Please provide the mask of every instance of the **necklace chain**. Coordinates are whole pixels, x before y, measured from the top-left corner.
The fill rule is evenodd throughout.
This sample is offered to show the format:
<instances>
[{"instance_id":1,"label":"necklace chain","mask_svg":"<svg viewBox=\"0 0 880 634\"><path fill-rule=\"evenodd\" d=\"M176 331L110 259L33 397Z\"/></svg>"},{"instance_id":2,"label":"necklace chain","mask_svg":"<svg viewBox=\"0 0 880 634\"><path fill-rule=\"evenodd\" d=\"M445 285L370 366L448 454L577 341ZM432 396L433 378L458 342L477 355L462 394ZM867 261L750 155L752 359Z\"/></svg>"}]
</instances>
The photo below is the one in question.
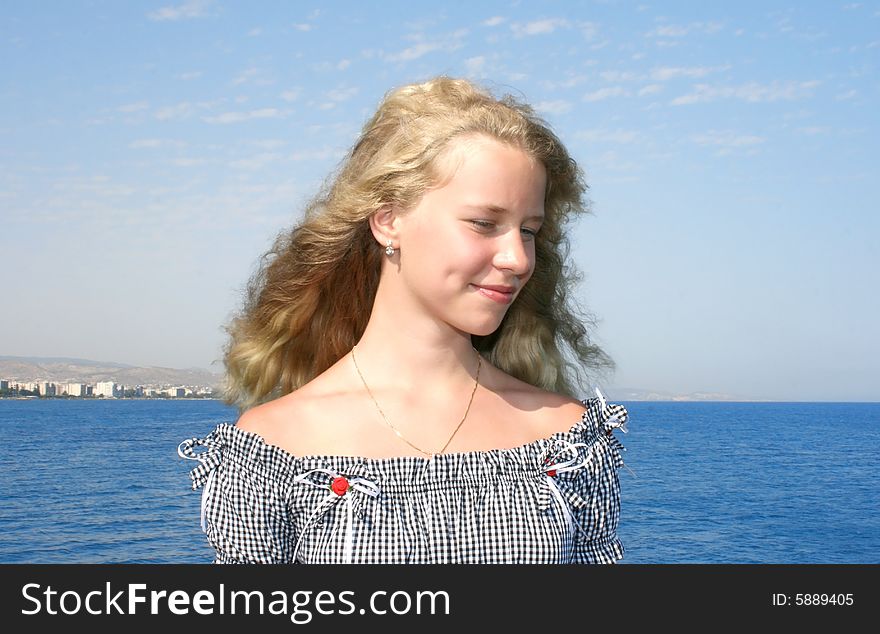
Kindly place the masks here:
<instances>
[{"instance_id":1,"label":"necklace chain","mask_svg":"<svg viewBox=\"0 0 880 634\"><path fill-rule=\"evenodd\" d=\"M363 384L382 418L388 426L401 440L414 449L427 456L432 457L443 453L449 445L462 426L466 419L470 409L479 381L479 377L482 359L478 351L474 348L477 353L478 363L474 387L471 393L468 405L463 417L441 449L436 452L429 452L417 446L405 438L399 430L390 423L373 395L362 374L358 366L355 356L356 345L351 350L352 359Z\"/></svg>"}]
</instances>

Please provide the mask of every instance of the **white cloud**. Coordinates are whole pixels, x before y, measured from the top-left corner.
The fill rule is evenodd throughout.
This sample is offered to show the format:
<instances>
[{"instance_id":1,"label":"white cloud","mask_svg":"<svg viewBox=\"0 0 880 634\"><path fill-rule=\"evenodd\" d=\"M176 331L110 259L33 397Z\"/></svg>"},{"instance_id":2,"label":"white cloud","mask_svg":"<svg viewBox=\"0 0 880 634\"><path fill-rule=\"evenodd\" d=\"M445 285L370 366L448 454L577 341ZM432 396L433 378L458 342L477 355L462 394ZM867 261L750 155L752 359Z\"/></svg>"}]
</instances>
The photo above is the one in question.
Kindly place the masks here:
<instances>
[{"instance_id":1,"label":"white cloud","mask_svg":"<svg viewBox=\"0 0 880 634\"><path fill-rule=\"evenodd\" d=\"M173 21L203 17L209 14L207 12L208 7L212 4L212 0L188 0L182 4L175 6L166 6L148 14L149 19L156 21Z\"/></svg>"},{"instance_id":2,"label":"white cloud","mask_svg":"<svg viewBox=\"0 0 880 634\"><path fill-rule=\"evenodd\" d=\"M175 158L170 161L172 165L179 167L192 167L204 164L207 162L205 159L195 158Z\"/></svg>"},{"instance_id":3,"label":"white cloud","mask_svg":"<svg viewBox=\"0 0 880 634\"><path fill-rule=\"evenodd\" d=\"M549 91L554 91L563 88L572 88L583 83L590 78L586 75L576 75L568 78L568 79L561 81L542 81L541 85Z\"/></svg>"},{"instance_id":4,"label":"white cloud","mask_svg":"<svg viewBox=\"0 0 880 634\"><path fill-rule=\"evenodd\" d=\"M432 52L437 51L451 52L462 47L464 36L469 32L465 29L459 29L459 30L432 40L425 40L423 34L414 34L408 38L418 42L413 46L409 47L397 53L389 54L383 54L383 60L393 62L412 61Z\"/></svg>"},{"instance_id":5,"label":"white cloud","mask_svg":"<svg viewBox=\"0 0 880 634\"><path fill-rule=\"evenodd\" d=\"M637 75L631 72L613 70L600 72L600 76L603 80L611 82L630 81L637 79Z\"/></svg>"},{"instance_id":6,"label":"white cloud","mask_svg":"<svg viewBox=\"0 0 880 634\"><path fill-rule=\"evenodd\" d=\"M631 161L627 160L621 158L616 151L607 151L601 155L594 161L591 162L597 169L624 172L631 172L639 169L639 165Z\"/></svg>"},{"instance_id":7,"label":"white cloud","mask_svg":"<svg viewBox=\"0 0 880 634\"><path fill-rule=\"evenodd\" d=\"M195 79L202 76L202 71L191 71L189 72L181 73L176 76L177 79L186 81L190 80Z\"/></svg>"},{"instance_id":8,"label":"white cloud","mask_svg":"<svg viewBox=\"0 0 880 634\"><path fill-rule=\"evenodd\" d=\"M493 27L501 24L506 21L506 18L499 16L494 16L481 23L485 26Z\"/></svg>"},{"instance_id":9,"label":"white cloud","mask_svg":"<svg viewBox=\"0 0 880 634\"><path fill-rule=\"evenodd\" d=\"M258 170L273 162L283 159L281 154L266 152L247 158L231 161L229 164L232 168L246 170Z\"/></svg>"},{"instance_id":10,"label":"white cloud","mask_svg":"<svg viewBox=\"0 0 880 634\"><path fill-rule=\"evenodd\" d=\"M129 144L129 148L136 149L152 149L164 147L175 147L179 148L185 146L185 143L177 140L163 139L158 139L154 138L152 139L141 139L133 141Z\"/></svg>"},{"instance_id":11,"label":"white cloud","mask_svg":"<svg viewBox=\"0 0 880 634\"><path fill-rule=\"evenodd\" d=\"M561 18L550 18L530 22L523 24L515 24L511 25L511 29L517 37L545 34L552 33L558 28L566 28L570 24L568 20Z\"/></svg>"},{"instance_id":12,"label":"white cloud","mask_svg":"<svg viewBox=\"0 0 880 634\"><path fill-rule=\"evenodd\" d=\"M269 85L273 82L265 77L265 71L258 68L252 67L241 72L232 80L231 84L235 86L243 84L262 85Z\"/></svg>"},{"instance_id":13,"label":"white cloud","mask_svg":"<svg viewBox=\"0 0 880 634\"><path fill-rule=\"evenodd\" d=\"M587 142L601 142L623 144L635 142L639 138L639 134L635 131L618 129L617 130L597 129L588 129L576 133L576 137Z\"/></svg>"},{"instance_id":14,"label":"white cloud","mask_svg":"<svg viewBox=\"0 0 880 634\"><path fill-rule=\"evenodd\" d=\"M804 29L799 29L792 25L792 21L793 9L789 9L786 16L785 14L776 21L776 26L779 31L786 34L792 38L809 41L816 41L827 37L827 33L823 31L819 31L815 28L811 27Z\"/></svg>"},{"instance_id":15,"label":"white cloud","mask_svg":"<svg viewBox=\"0 0 880 634\"><path fill-rule=\"evenodd\" d=\"M245 34L249 37L254 37L258 36L262 34L262 29L260 28L254 28L250 30Z\"/></svg>"},{"instance_id":16,"label":"white cloud","mask_svg":"<svg viewBox=\"0 0 880 634\"><path fill-rule=\"evenodd\" d=\"M319 110L327 110L335 108L340 103L348 100L355 96L360 90L356 87L339 87L325 92L325 95L329 101L324 102L318 105Z\"/></svg>"},{"instance_id":17,"label":"white cloud","mask_svg":"<svg viewBox=\"0 0 880 634\"><path fill-rule=\"evenodd\" d=\"M465 67L467 75L476 75L482 70L485 65L486 59L484 56L475 56L477 57L472 57L465 60Z\"/></svg>"},{"instance_id":18,"label":"white cloud","mask_svg":"<svg viewBox=\"0 0 880 634\"><path fill-rule=\"evenodd\" d=\"M276 149L287 145L287 141L280 139L262 139L258 140L253 140L247 141L248 145L268 150L272 149Z\"/></svg>"},{"instance_id":19,"label":"white cloud","mask_svg":"<svg viewBox=\"0 0 880 634\"><path fill-rule=\"evenodd\" d=\"M196 106L188 102L182 102L173 106L169 106L159 109L155 114L155 118L162 120L166 120L182 118L189 116L196 110Z\"/></svg>"},{"instance_id":20,"label":"white cloud","mask_svg":"<svg viewBox=\"0 0 880 634\"><path fill-rule=\"evenodd\" d=\"M404 62L419 58L423 55L439 49L440 48L440 44L436 42L421 42L421 43L404 49L395 55L386 55L385 58L390 61Z\"/></svg>"},{"instance_id":21,"label":"white cloud","mask_svg":"<svg viewBox=\"0 0 880 634\"><path fill-rule=\"evenodd\" d=\"M270 118L279 118L285 115L283 112L274 108L266 108L262 109L248 111L228 112L217 115L202 118L206 123L213 124L223 124L236 123L248 120Z\"/></svg>"},{"instance_id":22,"label":"white cloud","mask_svg":"<svg viewBox=\"0 0 880 634\"><path fill-rule=\"evenodd\" d=\"M799 99L811 96L813 89L821 83L816 80L799 82L794 81L776 82L765 85L752 82L738 86L699 84L695 85L693 92L673 99L670 103L674 105L685 105L689 104L714 101L719 99L732 98L752 103Z\"/></svg>"},{"instance_id":23,"label":"white cloud","mask_svg":"<svg viewBox=\"0 0 880 634\"><path fill-rule=\"evenodd\" d=\"M688 94L676 98L671 101L671 105L686 105L694 103L713 101L723 95L723 93L732 93L734 89L730 88L723 89L719 88L714 88L706 84L701 84L696 86L694 91Z\"/></svg>"},{"instance_id":24,"label":"white cloud","mask_svg":"<svg viewBox=\"0 0 880 634\"><path fill-rule=\"evenodd\" d=\"M835 96L835 100L839 101L843 101L852 99L857 96L857 92L854 88L848 91Z\"/></svg>"},{"instance_id":25,"label":"white cloud","mask_svg":"<svg viewBox=\"0 0 880 634\"><path fill-rule=\"evenodd\" d=\"M594 38L598 33L598 25L592 22L580 22L576 25L581 31L584 37L589 40Z\"/></svg>"},{"instance_id":26,"label":"white cloud","mask_svg":"<svg viewBox=\"0 0 880 634\"><path fill-rule=\"evenodd\" d=\"M327 98L334 102L340 102L349 100L356 95L360 90L356 87L349 87L345 88L336 88L326 92Z\"/></svg>"},{"instance_id":27,"label":"white cloud","mask_svg":"<svg viewBox=\"0 0 880 634\"><path fill-rule=\"evenodd\" d=\"M659 84L650 84L645 86L638 91L638 96L644 96L657 93L663 90L663 86Z\"/></svg>"},{"instance_id":28,"label":"white cloud","mask_svg":"<svg viewBox=\"0 0 880 634\"><path fill-rule=\"evenodd\" d=\"M342 157L346 153L343 149L325 146L324 148L299 151L291 154L289 158L294 161L322 161L330 159L337 159Z\"/></svg>"},{"instance_id":29,"label":"white cloud","mask_svg":"<svg viewBox=\"0 0 880 634\"><path fill-rule=\"evenodd\" d=\"M352 137L356 129L354 125L350 123L345 123L337 122L330 124L310 124L306 129L310 135L320 135L324 138L329 138L330 135L340 135L346 137Z\"/></svg>"},{"instance_id":30,"label":"white cloud","mask_svg":"<svg viewBox=\"0 0 880 634\"><path fill-rule=\"evenodd\" d=\"M337 70L344 70L348 68L352 62L348 59L341 59L336 65Z\"/></svg>"},{"instance_id":31,"label":"white cloud","mask_svg":"<svg viewBox=\"0 0 880 634\"><path fill-rule=\"evenodd\" d=\"M651 79L654 81L666 81L680 77L697 78L705 76L714 72L726 70L730 67L728 66L711 67L701 66L696 67L662 67L656 68L651 71Z\"/></svg>"},{"instance_id":32,"label":"white cloud","mask_svg":"<svg viewBox=\"0 0 880 634\"><path fill-rule=\"evenodd\" d=\"M826 134L830 132L832 128L825 126L810 126L798 128L795 130L799 133L811 136L821 134Z\"/></svg>"},{"instance_id":33,"label":"white cloud","mask_svg":"<svg viewBox=\"0 0 880 634\"><path fill-rule=\"evenodd\" d=\"M189 102L184 102L158 109L154 114L154 117L159 120L167 120L187 118L197 112L212 108L225 101L221 99L219 100L193 103Z\"/></svg>"},{"instance_id":34,"label":"white cloud","mask_svg":"<svg viewBox=\"0 0 880 634\"><path fill-rule=\"evenodd\" d=\"M535 109L539 112L556 115L565 113L571 110L573 104L571 102L564 100L555 100L551 101L545 101L539 102L535 105Z\"/></svg>"},{"instance_id":35,"label":"white cloud","mask_svg":"<svg viewBox=\"0 0 880 634\"><path fill-rule=\"evenodd\" d=\"M135 102L136 103L125 104L117 108L117 112L127 113L136 112L145 110L149 108L149 104L145 101Z\"/></svg>"},{"instance_id":36,"label":"white cloud","mask_svg":"<svg viewBox=\"0 0 880 634\"><path fill-rule=\"evenodd\" d=\"M612 87L602 88L593 92L584 95L583 100L589 102L594 102L613 97L622 96L626 94L623 88L618 86Z\"/></svg>"},{"instance_id":37,"label":"white cloud","mask_svg":"<svg viewBox=\"0 0 880 634\"><path fill-rule=\"evenodd\" d=\"M292 89L284 91L280 94L281 99L288 102L296 101L299 97L300 93L299 89Z\"/></svg>"},{"instance_id":38,"label":"white cloud","mask_svg":"<svg viewBox=\"0 0 880 634\"><path fill-rule=\"evenodd\" d=\"M688 31L687 27L675 25L664 25L656 28L652 33L657 36L662 37L680 37L686 35Z\"/></svg>"},{"instance_id":39,"label":"white cloud","mask_svg":"<svg viewBox=\"0 0 880 634\"><path fill-rule=\"evenodd\" d=\"M306 23L293 23L293 28L297 30L302 32L306 32L310 31L314 28L313 25Z\"/></svg>"},{"instance_id":40,"label":"white cloud","mask_svg":"<svg viewBox=\"0 0 880 634\"><path fill-rule=\"evenodd\" d=\"M693 136L692 140L699 145L704 146L714 146L728 149L748 147L758 145L764 143L766 139L757 135L738 134L732 131L718 131L712 130L704 134Z\"/></svg>"},{"instance_id":41,"label":"white cloud","mask_svg":"<svg viewBox=\"0 0 880 634\"><path fill-rule=\"evenodd\" d=\"M685 25L669 24L664 24L647 33L647 37L664 38L680 38L685 36L692 32L697 32L707 34L713 34L723 29L723 24L719 22L696 22Z\"/></svg>"}]
</instances>

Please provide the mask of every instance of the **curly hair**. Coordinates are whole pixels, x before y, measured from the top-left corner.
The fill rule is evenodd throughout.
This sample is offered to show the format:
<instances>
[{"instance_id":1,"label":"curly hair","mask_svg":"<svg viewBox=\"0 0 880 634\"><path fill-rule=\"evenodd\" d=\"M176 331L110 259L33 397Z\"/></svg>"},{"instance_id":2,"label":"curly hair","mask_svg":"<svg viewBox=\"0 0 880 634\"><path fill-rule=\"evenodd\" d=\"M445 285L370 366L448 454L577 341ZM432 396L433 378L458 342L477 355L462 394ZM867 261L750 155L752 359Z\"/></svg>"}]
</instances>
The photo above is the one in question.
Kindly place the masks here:
<instances>
[{"instance_id":1,"label":"curly hair","mask_svg":"<svg viewBox=\"0 0 880 634\"><path fill-rule=\"evenodd\" d=\"M302 220L279 235L246 286L244 306L225 327L229 335L224 358L227 374L223 398L243 410L293 391L312 380L349 352L366 329L379 282L383 249L378 247L368 225L370 216L388 204L410 210L428 190L441 184L441 156L454 138L482 135L522 150L545 166L547 176L544 222L535 239L535 270L495 332L484 336L472 335L472 344L489 362L512 376L543 389L574 397L585 385L585 369L600 371L614 368L611 359L588 335L596 321L576 304L571 294L582 275L568 262L569 244L563 229L573 216L589 212L583 173L556 135L531 107L509 95L498 97L469 81L440 76L423 83L404 86L388 92L334 175L307 207Z\"/></svg>"}]
</instances>

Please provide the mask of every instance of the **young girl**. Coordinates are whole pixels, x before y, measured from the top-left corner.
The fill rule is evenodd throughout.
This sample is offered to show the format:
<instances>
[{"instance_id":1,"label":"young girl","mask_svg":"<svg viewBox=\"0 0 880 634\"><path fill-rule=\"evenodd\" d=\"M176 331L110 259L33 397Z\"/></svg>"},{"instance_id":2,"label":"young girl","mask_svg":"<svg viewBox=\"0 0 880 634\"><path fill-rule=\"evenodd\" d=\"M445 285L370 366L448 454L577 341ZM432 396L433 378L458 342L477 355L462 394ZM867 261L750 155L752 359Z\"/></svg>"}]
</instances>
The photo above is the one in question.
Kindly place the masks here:
<instances>
[{"instance_id":1,"label":"young girl","mask_svg":"<svg viewBox=\"0 0 880 634\"><path fill-rule=\"evenodd\" d=\"M591 341L568 296L577 278L567 264L564 226L571 216L585 211L583 175L560 141L529 107L508 96L499 99L467 81L443 77L389 92L330 184L309 207L302 222L278 240L251 283L245 308L229 327L227 398L244 411L235 426L221 424L205 438L184 441L178 453L201 462L192 472L193 488L203 487L202 526L219 562L386 563L612 563L624 555L618 536L620 444L610 431L626 422L626 410L599 397L578 401L573 395L581 367L610 367L610 359Z\"/></svg>"}]
</instances>

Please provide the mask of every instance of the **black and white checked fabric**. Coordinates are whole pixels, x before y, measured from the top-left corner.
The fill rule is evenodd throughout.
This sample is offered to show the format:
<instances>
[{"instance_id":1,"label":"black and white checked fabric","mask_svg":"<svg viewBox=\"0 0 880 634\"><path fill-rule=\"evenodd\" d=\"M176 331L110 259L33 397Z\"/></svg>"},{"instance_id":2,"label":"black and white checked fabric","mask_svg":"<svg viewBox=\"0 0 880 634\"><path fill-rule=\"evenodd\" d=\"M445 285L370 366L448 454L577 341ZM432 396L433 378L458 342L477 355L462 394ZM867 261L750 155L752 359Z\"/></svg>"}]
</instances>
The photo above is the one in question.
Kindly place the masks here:
<instances>
[{"instance_id":1,"label":"black and white checked fabric","mask_svg":"<svg viewBox=\"0 0 880 634\"><path fill-rule=\"evenodd\" d=\"M625 549L616 534L620 511L619 471L623 447L611 431L626 424L626 408L608 403L601 397L582 400L586 410L570 430L516 448L436 456L432 459L413 457L377 459L340 456L296 456L264 442L260 436L223 423L204 438L187 439L179 446L180 455L200 462L190 473L194 490L203 487L201 522L219 563L609 563L622 558ZM331 484L340 477L351 486L341 495L331 490Z\"/></svg>"}]
</instances>

